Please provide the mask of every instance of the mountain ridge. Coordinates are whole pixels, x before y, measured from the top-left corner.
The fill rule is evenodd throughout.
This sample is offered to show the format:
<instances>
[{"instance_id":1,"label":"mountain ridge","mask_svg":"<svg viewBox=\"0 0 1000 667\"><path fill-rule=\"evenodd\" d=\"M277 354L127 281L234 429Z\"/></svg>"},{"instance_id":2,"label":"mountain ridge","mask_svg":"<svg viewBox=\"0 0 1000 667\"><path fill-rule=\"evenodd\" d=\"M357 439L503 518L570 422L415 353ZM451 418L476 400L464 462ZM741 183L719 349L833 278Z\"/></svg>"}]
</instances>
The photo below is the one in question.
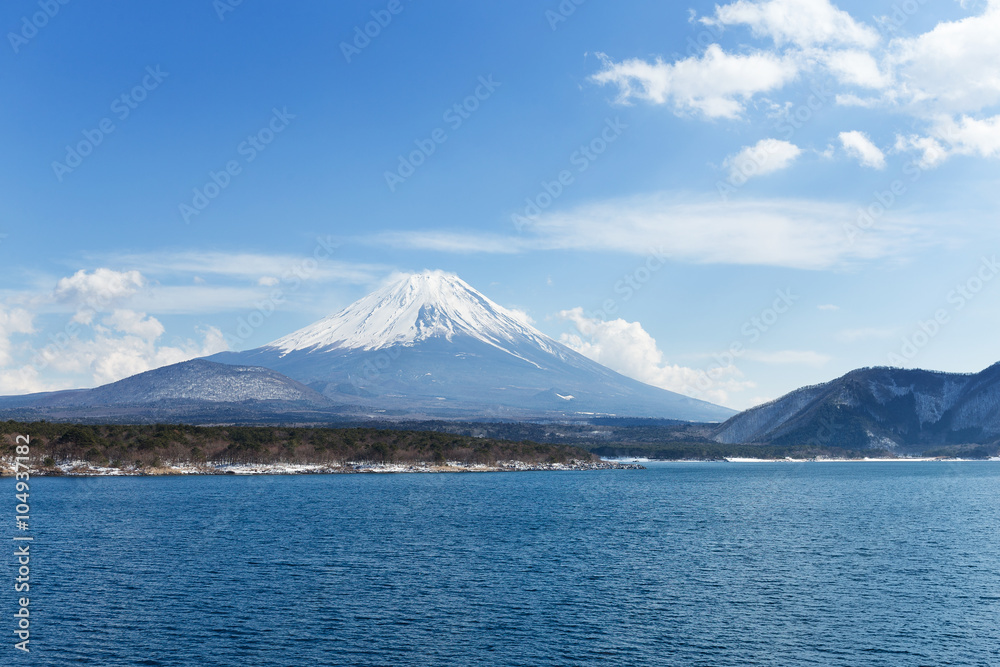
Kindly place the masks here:
<instances>
[{"instance_id":1,"label":"mountain ridge","mask_svg":"<svg viewBox=\"0 0 1000 667\"><path fill-rule=\"evenodd\" d=\"M1000 439L1000 362L977 373L956 373L887 367L859 368L828 382L797 389L779 398L736 415L719 426L714 439L725 444L745 443L778 444L813 442L822 445L835 440L844 446L909 450L935 445L994 443Z\"/></svg>"}]
</instances>

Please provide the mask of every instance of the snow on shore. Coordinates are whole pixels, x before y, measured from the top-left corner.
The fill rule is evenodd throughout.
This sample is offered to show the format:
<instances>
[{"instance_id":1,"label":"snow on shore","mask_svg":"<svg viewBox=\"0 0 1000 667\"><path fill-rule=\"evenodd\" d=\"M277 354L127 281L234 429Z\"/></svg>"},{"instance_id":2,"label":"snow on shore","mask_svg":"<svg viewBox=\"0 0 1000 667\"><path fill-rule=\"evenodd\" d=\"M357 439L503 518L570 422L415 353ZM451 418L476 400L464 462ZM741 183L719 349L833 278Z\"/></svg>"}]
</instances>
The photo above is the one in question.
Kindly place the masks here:
<instances>
[{"instance_id":1,"label":"snow on shore","mask_svg":"<svg viewBox=\"0 0 1000 667\"><path fill-rule=\"evenodd\" d=\"M520 461L500 461L493 464L469 464L457 461L450 461L443 463L394 463L348 462L342 464L299 464L289 463L255 464L168 463L158 467L145 467L125 466L118 468L95 465L85 461L73 460L58 463L52 468L35 468L30 471L33 476L142 476L165 475L280 475L313 474L390 473L494 472L569 471L616 469L643 469L638 465L613 462L574 460L567 463L528 463ZM13 461L0 458L0 476L13 475Z\"/></svg>"}]
</instances>

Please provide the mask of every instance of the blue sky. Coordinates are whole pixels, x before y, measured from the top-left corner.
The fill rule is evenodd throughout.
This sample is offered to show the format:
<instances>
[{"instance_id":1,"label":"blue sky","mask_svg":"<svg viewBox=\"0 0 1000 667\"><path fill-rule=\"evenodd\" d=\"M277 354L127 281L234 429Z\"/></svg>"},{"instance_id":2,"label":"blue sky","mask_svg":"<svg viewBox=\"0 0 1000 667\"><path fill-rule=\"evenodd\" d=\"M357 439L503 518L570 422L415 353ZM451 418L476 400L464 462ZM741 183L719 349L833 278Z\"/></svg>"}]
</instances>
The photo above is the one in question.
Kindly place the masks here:
<instances>
[{"instance_id":1,"label":"blue sky","mask_svg":"<svg viewBox=\"0 0 1000 667\"><path fill-rule=\"evenodd\" d=\"M0 394L90 386L205 353L259 346L349 304L399 272L436 268L452 271L502 305L522 311L544 332L629 376L741 409L861 366L892 364L969 373L997 361L1000 289L996 266L1000 120L1000 2L772 0L682 4L638 1L273 3L200 0L152 3L15 0L0 9L3 142L0 181Z\"/></svg>"}]
</instances>

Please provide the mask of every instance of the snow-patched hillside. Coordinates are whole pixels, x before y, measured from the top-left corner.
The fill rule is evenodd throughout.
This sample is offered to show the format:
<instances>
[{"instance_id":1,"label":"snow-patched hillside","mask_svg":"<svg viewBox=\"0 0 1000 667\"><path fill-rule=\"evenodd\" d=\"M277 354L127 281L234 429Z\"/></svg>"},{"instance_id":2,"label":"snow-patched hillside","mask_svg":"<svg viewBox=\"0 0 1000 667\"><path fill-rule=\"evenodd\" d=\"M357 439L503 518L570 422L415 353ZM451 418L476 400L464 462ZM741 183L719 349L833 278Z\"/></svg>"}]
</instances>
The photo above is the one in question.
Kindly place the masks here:
<instances>
[{"instance_id":1,"label":"snow-patched hillside","mask_svg":"<svg viewBox=\"0 0 1000 667\"><path fill-rule=\"evenodd\" d=\"M243 402L250 401L274 401L297 402L325 405L328 401L311 389L272 370L259 367L226 365L199 359L195 359L138 374L113 383L89 390L54 393L49 401L50 405L133 405L152 404L162 401Z\"/></svg>"},{"instance_id":2,"label":"snow-patched hillside","mask_svg":"<svg viewBox=\"0 0 1000 667\"><path fill-rule=\"evenodd\" d=\"M355 302L343 310L265 346L279 349L284 354L295 351L315 351L334 348L343 349L376 350L399 345L408 346L437 336L451 341L456 336L468 336L513 354L512 343L530 342L546 352L555 353L560 345L480 293L455 275L440 271L426 271L406 276Z\"/></svg>"},{"instance_id":3,"label":"snow-patched hillside","mask_svg":"<svg viewBox=\"0 0 1000 667\"><path fill-rule=\"evenodd\" d=\"M828 383L799 389L780 398L741 413L721 426L715 438L723 443L780 442L835 444L853 437L855 446L905 447L911 445L991 442L1000 436L1000 363L977 374L944 373L920 370L885 368L859 369Z\"/></svg>"},{"instance_id":4,"label":"snow-patched hillside","mask_svg":"<svg viewBox=\"0 0 1000 667\"><path fill-rule=\"evenodd\" d=\"M47 419L55 421L154 423L219 423L300 420L303 414L327 413L334 407L329 400L309 387L267 368L216 363L202 359L195 359L148 371L97 388L59 391L21 396L0 397L0 413L6 417L25 420Z\"/></svg>"}]
</instances>

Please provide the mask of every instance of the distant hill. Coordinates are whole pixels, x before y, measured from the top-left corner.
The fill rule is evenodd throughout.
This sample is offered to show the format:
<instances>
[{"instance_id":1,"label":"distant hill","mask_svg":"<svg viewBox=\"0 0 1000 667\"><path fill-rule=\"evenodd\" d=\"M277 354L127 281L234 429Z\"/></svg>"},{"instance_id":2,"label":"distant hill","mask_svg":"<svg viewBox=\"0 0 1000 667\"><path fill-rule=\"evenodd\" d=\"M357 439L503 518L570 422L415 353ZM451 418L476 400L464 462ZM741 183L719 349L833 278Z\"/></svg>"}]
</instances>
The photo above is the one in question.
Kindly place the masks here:
<instances>
[{"instance_id":1,"label":"distant hill","mask_svg":"<svg viewBox=\"0 0 1000 667\"><path fill-rule=\"evenodd\" d=\"M721 443L751 443L781 445L835 445L856 449L873 448L906 451L924 450L932 446L997 443L1000 439L1000 367L1000 362L977 374L961 374L879 367L856 370L828 383L801 388L773 401L740 413L719 426L714 440Z\"/></svg>"},{"instance_id":2,"label":"distant hill","mask_svg":"<svg viewBox=\"0 0 1000 667\"><path fill-rule=\"evenodd\" d=\"M278 418L301 412L330 412L336 407L331 401L307 386L266 368L224 364L198 359L159 368L92 389L73 390L0 398L0 413L7 417L97 421L190 421L197 415L203 415L207 421L228 421L241 415L252 421L267 417Z\"/></svg>"}]
</instances>

